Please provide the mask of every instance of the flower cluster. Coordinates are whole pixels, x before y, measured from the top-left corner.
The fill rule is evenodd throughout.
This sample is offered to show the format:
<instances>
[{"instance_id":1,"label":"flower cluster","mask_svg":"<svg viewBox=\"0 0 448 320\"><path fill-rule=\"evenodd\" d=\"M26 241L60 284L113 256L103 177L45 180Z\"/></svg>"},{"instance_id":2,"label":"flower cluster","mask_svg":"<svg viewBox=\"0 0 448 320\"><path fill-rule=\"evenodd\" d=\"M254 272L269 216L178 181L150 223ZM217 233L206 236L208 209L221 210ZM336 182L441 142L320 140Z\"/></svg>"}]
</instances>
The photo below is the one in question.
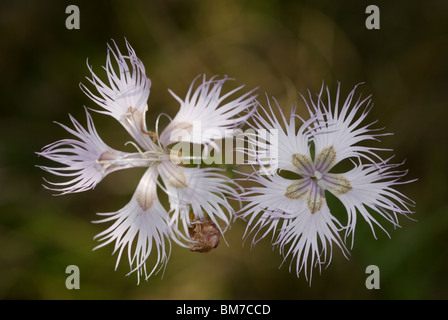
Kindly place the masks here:
<instances>
[{"instance_id":1,"label":"flower cluster","mask_svg":"<svg viewBox=\"0 0 448 320\"><path fill-rule=\"evenodd\" d=\"M108 47L105 69L107 76L106 81L101 80L88 65L91 75L88 86L81 84L81 89L101 108L95 111L115 118L128 132L137 151L133 153L123 152L109 147L99 136L89 111L85 108L87 120L86 128L70 115L73 128L59 124L76 138L64 139L45 146L38 154L61 165L56 167L40 166L44 171L66 179L61 182L47 182L46 188L64 194L92 190L109 172L142 166L146 169L129 203L116 212L97 213L104 218L96 222L109 223L108 228L96 236L100 243L97 248L112 244L117 255L117 267L123 254L127 255L131 271L147 279L154 273L164 268L169 258L172 242L195 251L206 252L216 247L221 237L237 215L247 221L246 237L255 232L253 244L270 234L285 259L292 257L298 277L303 270L310 282L313 268L330 262L334 244L347 256L348 252L345 243L349 236L352 240L359 215L374 229L375 224L386 231L376 219L381 217L398 227L398 216L411 214L412 201L393 188L401 183L407 171L398 171L390 159L382 159L377 153L383 149L371 147L365 143L383 136L369 123L365 124L371 105L371 97L355 98L356 86L340 106L338 85L336 97L333 101L328 88L322 90L314 100L310 93L309 100L304 98L310 117L305 121L292 110L288 119L277 104L278 111L269 104L267 109L261 106L252 90L233 98L243 85L222 95L221 90L229 78L195 78L184 99L169 91L180 104L179 111L159 134L159 117L155 119L155 132L147 131L146 120L151 83L141 62L127 41L127 54L122 54L115 43ZM184 160L195 158L188 152L180 152L176 144L199 145L206 150L210 147L218 149L216 142L236 137L236 129L250 122L252 131L244 136L249 139L245 152L251 157L253 172L245 173L246 180L254 184L241 192L241 187L226 175L225 169L209 166L185 166ZM330 194L338 199L346 209L347 219L346 225L338 220L328 204ZM246 203L237 214L228 199L236 199ZM166 192L168 203L162 203L157 195ZM198 79L203 81L196 85Z\"/></svg>"}]
</instances>

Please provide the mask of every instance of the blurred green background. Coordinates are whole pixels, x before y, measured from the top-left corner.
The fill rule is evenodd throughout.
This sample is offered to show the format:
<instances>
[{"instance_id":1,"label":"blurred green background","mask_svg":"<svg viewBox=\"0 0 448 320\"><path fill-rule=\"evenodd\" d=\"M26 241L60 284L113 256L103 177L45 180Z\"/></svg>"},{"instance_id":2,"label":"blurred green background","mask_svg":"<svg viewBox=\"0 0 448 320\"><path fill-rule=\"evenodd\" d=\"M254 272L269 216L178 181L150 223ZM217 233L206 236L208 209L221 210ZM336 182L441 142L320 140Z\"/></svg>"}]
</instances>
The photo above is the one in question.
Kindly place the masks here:
<instances>
[{"instance_id":1,"label":"blurred green background","mask_svg":"<svg viewBox=\"0 0 448 320\"><path fill-rule=\"evenodd\" d=\"M116 1L18 1L1 1L0 8L0 69L1 73L0 146L0 298L9 299L448 299L448 220L447 181L448 155L447 140L448 2L443 0L377 1L190 0ZM34 166L44 161L34 154L45 145L69 135L52 121L69 124L68 112L85 124L84 106L95 107L77 86L88 74L86 59L99 71L106 60L106 43L114 38L124 51L124 37L130 42L145 65L152 84L147 121L150 128L161 111L174 116L179 105L167 92L168 87L183 97L193 78L202 73L209 76L226 74L236 79L235 85L246 84L247 88L259 87L259 93L276 97L285 110L299 102L298 92L318 91L323 81L333 88L339 80L345 94L358 82L364 82L362 93L373 94L375 105L369 116L395 135L383 138L384 146L394 148L397 162L406 161L410 179L419 178L417 182L399 187L400 191L416 201L415 221L400 219L403 228L395 230L386 225L392 238L377 230L378 239L374 240L366 223L359 221L349 261L335 248L331 265L319 275L315 271L311 288L305 279L288 272L288 263L279 268L282 259L267 239L251 249L249 243L241 246L245 223L237 221L226 235L229 247L224 244L207 254L192 253L175 245L164 275L158 274L136 286L136 276L125 277L129 267L125 259L114 272L116 256L111 256L112 246L91 252L96 243L92 238L106 226L90 223L97 218L94 213L116 211L128 202L143 171L137 170L118 172L108 177L93 191L57 197L42 187L42 176L52 178ZM114 119L93 113L98 132L108 144L117 149L131 150L123 145L129 138ZM380 9L381 30L366 30L365 7L376 2ZM71 3L80 7L81 30L67 30L65 9ZM365 268L373 264L381 269L381 286L379 290L367 290ZM80 290L67 290L65 268L73 264L80 268ZM299 112L303 112L303 105L299 103Z\"/></svg>"}]
</instances>

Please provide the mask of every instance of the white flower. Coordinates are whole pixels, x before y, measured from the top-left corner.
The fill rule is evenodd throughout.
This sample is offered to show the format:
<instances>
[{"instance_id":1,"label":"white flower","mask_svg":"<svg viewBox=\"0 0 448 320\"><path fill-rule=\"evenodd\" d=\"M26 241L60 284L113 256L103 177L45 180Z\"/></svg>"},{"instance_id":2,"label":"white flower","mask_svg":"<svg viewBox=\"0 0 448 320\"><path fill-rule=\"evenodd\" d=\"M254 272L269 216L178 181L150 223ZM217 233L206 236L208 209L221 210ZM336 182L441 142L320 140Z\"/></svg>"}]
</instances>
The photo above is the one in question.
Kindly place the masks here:
<instances>
[{"instance_id":1,"label":"white flower","mask_svg":"<svg viewBox=\"0 0 448 320\"><path fill-rule=\"evenodd\" d=\"M114 222L96 237L101 243L98 248L114 242L118 264L126 250L131 271L137 273L139 281L142 274L146 279L164 267L168 261L172 240L182 246L203 252L216 247L219 238L229 227L235 215L234 210L229 203L229 198L237 198L236 184L226 176L224 170L217 168L185 167L181 165L183 159L189 159L191 154L180 154L170 149L172 129L198 122L204 130L216 128L219 132L240 125L251 113L246 109L253 105L253 97L249 97L250 92L222 105L222 101L241 88L236 89L220 97L222 85L226 79L205 81L190 99L190 92L179 112L159 137L157 133L147 131L145 118L151 81L145 76L145 68L127 41L129 56L123 56L116 46L116 53L109 45L106 66L108 84L104 83L89 67L93 78L88 80L95 86L98 96L81 84L84 92L104 110L98 112L111 116L123 125L138 144L131 142L138 150L134 153L117 151L107 146L100 138L87 111L88 130L84 129L76 120L71 117L75 130L62 126L80 140L65 139L47 146L38 154L65 166L56 168L41 166L46 171L69 179L65 182L49 184L59 186L62 194L90 190L112 171L135 167L149 168L141 179L131 200L126 206L116 212L98 214L107 217L97 222ZM231 137L227 132L221 137L203 137L202 132L192 140L180 140L206 145L217 139ZM157 189L167 192L169 203L166 209L158 197ZM146 263L152 255L156 255L150 268ZM114 69L111 54L118 66L118 72ZM208 243L198 243L196 239L201 239Z\"/></svg>"},{"instance_id":2,"label":"white flower","mask_svg":"<svg viewBox=\"0 0 448 320\"><path fill-rule=\"evenodd\" d=\"M374 233L374 224L382 227L375 216L381 216L398 227L398 215L406 215L413 212L408 207L413 203L393 187L404 182L399 181L407 172L393 171L397 166L380 159L376 164L372 158L382 159L374 153L376 149L357 143L375 139L379 134L374 134L370 124L362 125L369 109L370 98L351 103L356 87L349 95L342 107L339 106L339 86L336 100L332 107L329 91L327 105L323 103L322 92L317 96L317 103L311 99L309 110L311 117L309 121L303 121L302 125L297 131L296 126L297 117L293 109L288 121L280 110L282 121L278 121L271 107L269 113L265 111L266 121L259 112L254 117L257 124L270 131L278 130L276 137L262 137L262 150L272 150L270 161L276 163L279 170L270 175L265 175L273 171L265 168L265 162L260 161L261 170L248 175L248 180L256 182L258 186L250 188L243 195L243 199L248 202L241 216L248 219L246 237L250 232L257 231L253 243L271 233L275 236L274 244L279 246L281 253L287 258L292 256L298 277L303 269L306 277L311 281L313 268L331 261L333 243L337 245L347 257L348 252L339 233L345 229L345 236L353 235L359 213L371 227ZM348 220L347 226L343 226L332 213L326 200L326 192L331 193L339 199L347 210ZM334 171L336 164L347 165L343 160L349 161L350 169L339 168ZM361 159L367 160L366 164L361 163ZM365 109L359 114L361 108Z\"/></svg>"}]
</instances>

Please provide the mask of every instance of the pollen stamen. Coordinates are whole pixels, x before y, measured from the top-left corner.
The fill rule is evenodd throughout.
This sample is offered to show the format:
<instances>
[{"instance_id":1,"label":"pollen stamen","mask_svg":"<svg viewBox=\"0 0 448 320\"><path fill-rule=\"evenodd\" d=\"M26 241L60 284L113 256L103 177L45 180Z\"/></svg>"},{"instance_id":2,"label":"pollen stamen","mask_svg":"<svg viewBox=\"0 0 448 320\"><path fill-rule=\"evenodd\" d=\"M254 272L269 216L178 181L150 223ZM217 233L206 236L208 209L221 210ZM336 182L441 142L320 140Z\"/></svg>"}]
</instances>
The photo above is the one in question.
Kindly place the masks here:
<instances>
[{"instance_id":1,"label":"pollen stamen","mask_svg":"<svg viewBox=\"0 0 448 320\"><path fill-rule=\"evenodd\" d=\"M328 172L337 162L336 152L333 146L332 146L325 148L318 153L315 160L315 165L318 170L322 172Z\"/></svg>"},{"instance_id":2,"label":"pollen stamen","mask_svg":"<svg viewBox=\"0 0 448 320\"><path fill-rule=\"evenodd\" d=\"M331 181L329 185L328 190L335 195L341 195L346 193L353 189L352 188L350 181L342 175L340 174L335 174L330 177Z\"/></svg>"},{"instance_id":3,"label":"pollen stamen","mask_svg":"<svg viewBox=\"0 0 448 320\"><path fill-rule=\"evenodd\" d=\"M298 200L302 199L307 193L308 192L306 183L305 183L301 180L291 183L287 188L285 194L285 196L291 199Z\"/></svg>"},{"instance_id":4,"label":"pollen stamen","mask_svg":"<svg viewBox=\"0 0 448 320\"><path fill-rule=\"evenodd\" d=\"M324 203L325 199L322 189L321 189L315 185L312 185L309 189L307 194L306 201L306 202L311 213L312 214L314 214L319 211L322 207Z\"/></svg>"},{"instance_id":5,"label":"pollen stamen","mask_svg":"<svg viewBox=\"0 0 448 320\"><path fill-rule=\"evenodd\" d=\"M303 154L301 154L297 153L292 155L292 164L299 169L300 172L309 172L311 167L312 167L312 163L311 158Z\"/></svg>"}]
</instances>

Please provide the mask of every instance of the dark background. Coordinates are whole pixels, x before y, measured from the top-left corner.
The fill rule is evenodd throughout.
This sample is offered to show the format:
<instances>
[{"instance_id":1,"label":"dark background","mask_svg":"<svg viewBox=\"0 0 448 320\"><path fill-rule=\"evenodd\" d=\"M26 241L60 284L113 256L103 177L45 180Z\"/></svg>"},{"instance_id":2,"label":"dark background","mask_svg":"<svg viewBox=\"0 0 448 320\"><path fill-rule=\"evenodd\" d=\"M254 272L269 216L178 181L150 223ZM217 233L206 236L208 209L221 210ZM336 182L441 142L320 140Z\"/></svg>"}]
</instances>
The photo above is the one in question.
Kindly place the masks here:
<instances>
[{"instance_id":1,"label":"dark background","mask_svg":"<svg viewBox=\"0 0 448 320\"><path fill-rule=\"evenodd\" d=\"M416 1L279 1L212 0L174 1L19 1L1 1L0 8L0 279L0 298L9 299L448 299L447 107L448 3L442 0ZM167 92L168 87L183 97L193 78L202 73L208 76L227 74L236 79L235 85L246 84L247 88L259 87L259 93L274 96L285 109L298 102L300 112L304 111L297 92L318 91L323 81L332 88L341 80L344 95L357 83L364 82L362 93L373 94L375 105L369 116L395 135L384 137L382 145L394 149L396 162L406 161L410 179L418 178L417 182L399 187L400 191L416 201L415 221L401 218L402 228L394 230L384 222L392 238L378 230L375 240L365 222L358 222L354 245L349 261L335 248L331 265L319 275L315 271L311 288L306 280L288 272L288 262L279 269L282 259L267 239L251 249L248 242L243 248L241 239L245 226L243 221L237 221L226 235L229 247L223 244L208 254L192 253L175 245L164 275L158 274L136 286L136 276L125 277L129 267L125 258L115 272L115 256L111 256L112 246L91 252L96 243L92 238L106 226L90 223L97 218L94 213L116 211L128 202L142 174L141 170L118 172L108 177L93 191L57 197L41 186L45 173L34 166L43 162L34 153L49 143L69 136L52 121L69 124L68 112L85 124L84 106L95 107L77 86L88 74L86 58L97 72L105 62L107 44L112 38L125 51L124 37L130 42L145 65L152 84L147 121L150 128L160 111L175 116L178 104ZM112 118L93 113L98 131L105 141L114 148L128 150L123 145L129 137ZM365 9L370 3L380 7L381 30L367 30ZM67 30L65 8L70 4L80 6L81 30ZM379 290L366 290L366 266L374 264L381 269L381 285ZM65 268L70 264L78 265L81 275L80 290L67 290Z\"/></svg>"}]
</instances>

